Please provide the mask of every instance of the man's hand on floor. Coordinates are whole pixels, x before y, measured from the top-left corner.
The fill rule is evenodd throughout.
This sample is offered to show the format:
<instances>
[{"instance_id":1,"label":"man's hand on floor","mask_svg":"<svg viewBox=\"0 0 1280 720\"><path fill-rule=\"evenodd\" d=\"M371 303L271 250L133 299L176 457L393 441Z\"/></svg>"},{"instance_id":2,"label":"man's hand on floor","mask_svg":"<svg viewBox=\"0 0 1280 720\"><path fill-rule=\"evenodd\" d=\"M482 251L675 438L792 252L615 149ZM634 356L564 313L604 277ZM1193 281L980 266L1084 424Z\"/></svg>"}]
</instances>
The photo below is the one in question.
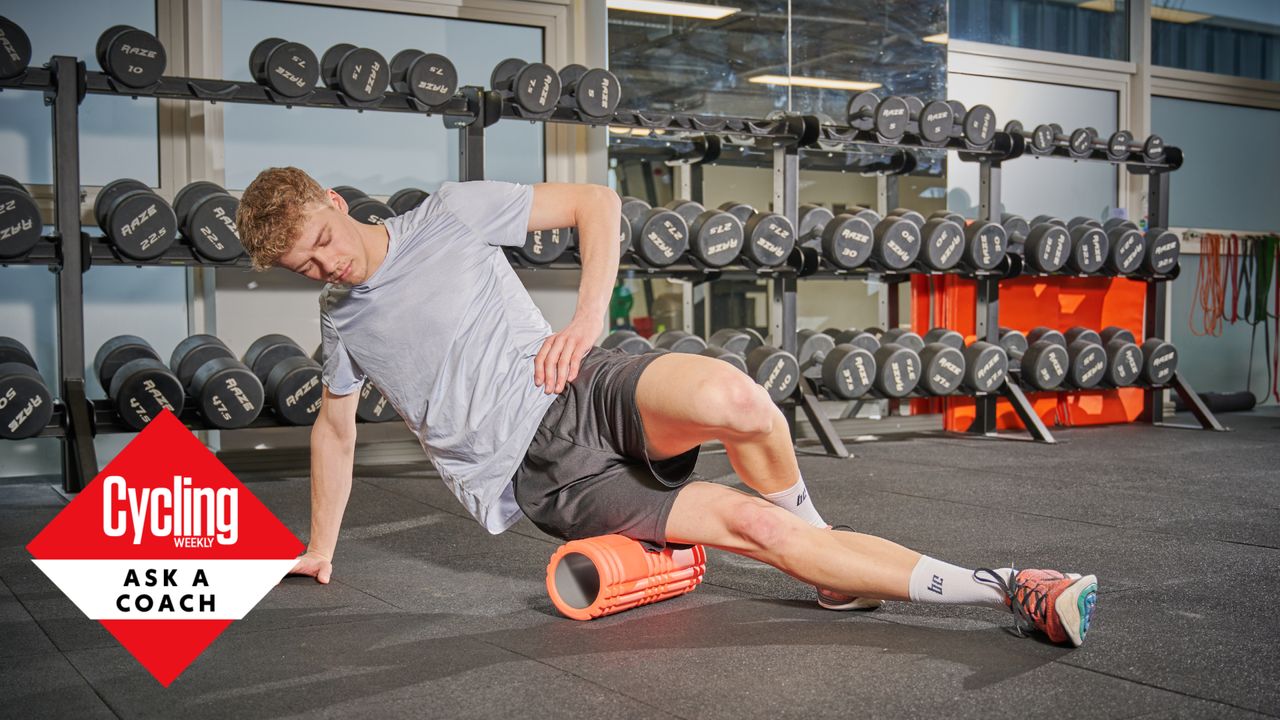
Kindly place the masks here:
<instances>
[{"instance_id":1,"label":"man's hand on floor","mask_svg":"<svg viewBox=\"0 0 1280 720\"><path fill-rule=\"evenodd\" d=\"M600 323L596 321L588 321L575 318L565 329L547 338L535 359L535 384L549 393L561 394L567 384L577 377L581 361L594 345L596 339L600 333Z\"/></svg>"},{"instance_id":2,"label":"man's hand on floor","mask_svg":"<svg viewBox=\"0 0 1280 720\"><path fill-rule=\"evenodd\" d=\"M319 554L308 551L299 557L295 565L288 575L302 575L314 577L320 584L328 584L332 573L332 564L329 559Z\"/></svg>"}]
</instances>

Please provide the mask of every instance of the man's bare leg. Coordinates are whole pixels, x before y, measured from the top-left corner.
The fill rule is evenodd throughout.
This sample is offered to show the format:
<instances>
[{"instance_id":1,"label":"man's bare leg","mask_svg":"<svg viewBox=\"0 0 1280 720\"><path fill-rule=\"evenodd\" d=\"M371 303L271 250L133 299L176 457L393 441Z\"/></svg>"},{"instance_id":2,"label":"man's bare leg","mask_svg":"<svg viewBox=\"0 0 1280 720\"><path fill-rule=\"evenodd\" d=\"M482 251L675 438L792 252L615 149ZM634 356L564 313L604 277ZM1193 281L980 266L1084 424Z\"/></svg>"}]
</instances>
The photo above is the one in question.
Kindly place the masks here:
<instances>
[{"instance_id":1,"label":"man's bare leg","mask_svg":"<svg viewBox=\"0 0 1280 720\"><path fill-rule=\"evenodd\" d=\"M801 476L786 420L761 387L727 363L703 356L671 353L653 361L641 376L637 389L637 401L644 421L647 446L652 459L670 458L711 439L721 441L735 470L745 484L763 496L790 488ZM694 483L681 492L668 522L668 534L675 530L685 542L697 542L741 553L771 564L806 582L847 593L850 578L875 576L877 592L858 590L863 596L887 599L907 599L907 583L921 555L889 541L864 534L818 529L761 499L722 486ZM744 512L749 522L769 522L778 515L795 522L783 521L779 528L791 540L791 530L805 531L793 540L803 548L798 556L784 558L777 555L780 547L756 548L733 536L728 527L710 528L707 539L688 539L688 533L697 533L704 502L730 505L729 510ZM682 506L688 507L693 523L680 523ZM841 578L830 585L818 578L837 576ZM755 511L769 508L779 512L762 515ZM857 570L852 565L866 565L867 569ZM711 488L729 491L728 496ZM842 559L833 562L833 553Z\"/></svg>"},{"instance_id":2,"label":"man's bare leg","mask_svg":"<svg viewBox=\"0 0 1280 720\"><path fill-rule=\"evenodd\" d=\"M807 583L857 597L1015 608L1024 622L1047 633L1055 641L1082 644L1093 611L1097 583L1094 575L1066 575L1052 570L966 569L926 556L879 537L817 527L766 500L721 485L697 482L681 488L666 523L667 540L722 548L768 563ZM669 354L654 360L640 377L636 395L651 458L675 456L710 439L723 441L735 470L747 485L764 494L787 488L799 479L798 465L784 418L765 392L739 371L718 360L702 356Z\"/></svg>"}]
</instances>

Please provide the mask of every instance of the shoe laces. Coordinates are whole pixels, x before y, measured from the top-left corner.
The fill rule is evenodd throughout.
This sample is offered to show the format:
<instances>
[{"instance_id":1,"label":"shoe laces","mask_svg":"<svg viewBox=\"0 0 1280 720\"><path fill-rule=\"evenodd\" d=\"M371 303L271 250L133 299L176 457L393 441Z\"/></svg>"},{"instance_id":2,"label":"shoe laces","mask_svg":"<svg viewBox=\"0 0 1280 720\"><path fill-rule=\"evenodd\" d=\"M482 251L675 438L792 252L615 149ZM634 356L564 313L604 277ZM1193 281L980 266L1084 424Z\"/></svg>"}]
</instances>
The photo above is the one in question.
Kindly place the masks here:
<instances>
[{"instance_id":1,"label":"shoe laces","mask_svg":"<svg viewBox=\"0 0 1280 720\"><path fill-rule=\"evenodd\" d=\"M1046 616L1048 593L1039 583L1030 578L1022 582L1018 581L1018 570L1012 567L1007 580L994 570L986 568L978 568L973 573L974 580L997 588L1006 596L1009 606L1015 617L1014 632L1021 637L1026 637L1028 631L1036 629ZM984 573L987 577L980 576Z\"/></svg>"}]
</instances>

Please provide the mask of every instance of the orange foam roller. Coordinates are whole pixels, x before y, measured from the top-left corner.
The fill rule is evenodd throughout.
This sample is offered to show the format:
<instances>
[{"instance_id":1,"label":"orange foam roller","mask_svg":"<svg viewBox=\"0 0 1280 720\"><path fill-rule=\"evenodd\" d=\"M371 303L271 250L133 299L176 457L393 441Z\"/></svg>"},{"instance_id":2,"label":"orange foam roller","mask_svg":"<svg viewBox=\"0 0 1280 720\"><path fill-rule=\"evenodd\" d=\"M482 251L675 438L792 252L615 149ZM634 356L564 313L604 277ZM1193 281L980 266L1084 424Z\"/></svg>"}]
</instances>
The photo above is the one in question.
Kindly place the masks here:
<instances>
[{"instance_id":1,"label":"orange foam roller","mask_svg":"<svg viewBox=\"0 0 1280 720\"><path fill-rule=\"evenodd\" d=\"M548 564L546 578L547 590L555 607L567 617L577 620L589 620L672 598L692 591L702 580L705 570L706 555L702 546L676 550L669 548L657 553L648 552L641 543L621 535L612 534L568 542L556 550Z\"/></svg>"}]
</instances>

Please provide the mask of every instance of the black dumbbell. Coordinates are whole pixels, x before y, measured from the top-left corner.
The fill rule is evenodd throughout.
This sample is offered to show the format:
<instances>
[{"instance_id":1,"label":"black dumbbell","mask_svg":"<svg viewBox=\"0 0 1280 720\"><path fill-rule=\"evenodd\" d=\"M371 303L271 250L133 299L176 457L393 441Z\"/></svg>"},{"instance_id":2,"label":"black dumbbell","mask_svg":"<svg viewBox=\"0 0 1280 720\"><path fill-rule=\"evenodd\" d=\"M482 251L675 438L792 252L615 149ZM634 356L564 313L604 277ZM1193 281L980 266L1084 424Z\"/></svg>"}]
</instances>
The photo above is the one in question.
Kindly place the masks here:
<instances>
[{"instance_id":1,"label":"black dumbbell","mask_svg":"<svg viewBox=\"0 0 1280 720\"><path fill-rule=\"evenodd\" d=\"M962 227L966 224L966 220L963 215L954 211L946 210L935 210L927 218L928 220L939 219L949 220Z\"/></svg>"},{"instance_id":2,"label":"black dumbbell","mask_svg":"<svg viewBox=\"0 0 1280 720\"><path fill-rule=\"evenodd\" d=\"M992 393L997 391L1005 381L1008 375L1009 359L1005 347L979 340L975 340L964 348L965 367L964 386L975 392Z\"/></svg>"},{"instance_id":3,"label":"black dumbbell","mask_svg":"<svg viewBox=\"0 0 1280 720\"><path fill-rule=\"evenodd\" d=\"M258 377L219 339L213 335L199 334L184 339L174 348L169 366L189 395L196 401L198 411L209 426L221 429L245 428L258 417L263 407L264 389Z\"/></svg>"},{"instance_id":4,"label":"black dumbbell","mask_svg":"<svg viewBox=\"0 0 1280 720\"><path fill-rule=\"evenodd\" d=\"M609 71L601 68L591 68L578 64L570 64L561 69L558 74L560 80L563 102L590 118L604 118L611 117L616 109L621 97L621 88L617 77Z\"/></svg>"},{"instance_id":5,"label":"black dumbbell","mask_svg":"<svg viewBox=\"0 0 1280 720\"><path fill-rule=\"evenodd\" d=\"M1143 384L1149 386L1163 386L1169 383L1177 369L1178 357L1177 350L1174 345L1159 338L1152 337L1144 341L1140 347L1143 358L1143 362L1140 379Z\"/></svg>"},{"instance_id":6,"label":"black dumbbell","mask_svg":"<svg viewBox=\"0 0 1280 720\"><path fill-rule=\"evenodd\" d=\"M829 264L840 270L850 270L860 267L871 258L875 238L873 225L864 216L851 213L843 213L837 216L830 210L824 207L806 204L799 207L798 241L800 245L818 250ZM879 222L878 216L874 219Z\"/></svg>"},{"instance_id":7,"label":"black dumbbell","mask_svg":"<svg viewBox=\"0 0 1280 720\"><path fill-rule=\"evenodd\" d=\"M167 59L164 47L153 34L127 25L117 25L109 28L100 35L96 44L96 56L103 71L117 82L130 88L144 88L155 84L162 76L166 67Z\"/></svg>"},{"instance_id":8,"label":"black dumbbell","mask_svg":"<svg viewBox=\"0 0 1280 720\"><path fill-rule=\"evenodd\" d=\"M458 87L458 75L454 64L445 56L413 49L399 51L391 60L390 69L390 82L392 89L396 92L408 95L424 105L433 106L444 104L454 97Z\"/></svg>"},{"instance_id":9,"label":"black dumbbell","mask_svg":"<svg viewBox=\"0 0 1280 720\"><path fill-rule=\"evenodd\" d=\"M320 61L312 50L303 44L273 37L261 41L254 46L249 59L250 74L255 81L279 95L289 98L303 97L314 90L320 76Z\"/></svg>"},{"instance_id":10,"label":"black dumbbell","mask_svg":"<svg viewBox=\"0 0 1280 720\"><path fill-rule=\"evenodd\" d=\"M1166 229L1154 228L1146 232L1144 238L1145 252L1142 259L1141 268L1146 274L1156 276L1164 276L1172 274L1177 270L1180 254L1180 238L1174 233Z\"/></svg>"},{"instance_id":11,"label":"black dumbbell","mask_svg":"<svg viewBox=\"0 0 1280 720\"><path fill-rule=\"evenodd\" d=\"M38 371L32 355L23 344L13 338L0 336L0 439L16 440L35 436L49 424L53 411L53 400L47 385Z\"/></svg>"},{"instance_id":12,"label":"black dumbbell","mask_svg":"<svg viewBox=\"0 0 1280 720\"><path fill-rule=\"evenodd\" d=\"M891 334L875 327L862 330L852 329L839 332L834 337L837 347L850 346L863 349L871 353L874 361L870 395L883 398L901 398L914 391L920 380L922 365L918 350L923 348L925 344L919 336L906 330L896 329ZM887 342L895 338L900 342Z\"/></svg>"},{"instance_id":13,"label":"black dumbbell","mask_svg":"<svg viewBox=\"0 0 1280 720\"><path fill-rule=\"evenodd\" d=\"M921 379L918 386L925 394L939 396L950 395L956 392L963 385L968 385L968 357L962 336L957 332L943 328L933 328L922 338L923 348L919 351L921 362Z\"/></svg>"},{"instance_id":14,"label":"black dumbbell","mask_svg":"<svg viewBox=\"0 0 1280 720\"><path fill-rule=\"evenodd\" d=\"M950 138L955 120L950 104L936 100L926 103L913 96L906 97L912 132L926 145L943 145Z\"/></svg>"},{"instance_id":15,"label":"black dumbbell","mask_svg":"<svg viewBox=\"0 0 1280 720\"><path fill-rule=\"evenodd\" d=\"M1067 258L1067 266L1077 274L1093 274L1102 269L1110 256L1110 239L1099 222L1090 218L1077 217L1068 223L1068 230L1071 240L1071 250Z\"/></svg>"},{"instance_id":16,"label":"black dumbbell","mask_svg":"<svg viewBox=\"0 0 1280 720\"><path fill-rule=\"evenodd\" d=\"M1078 158L1086 158L1091 156L1095 150L1101 149L1097 130L1091 127L1076 128L1065 139L1065 144L1058 139L1063 135L1060 129L1055 133L1055 144L1064 145L1069 155Z\"/></svg>"},{"instance_id":17,"label":"black dumbbell","mask_svg":"<svg viewBox=\"0 0 1280 720\"><path fill-rule=\"evenodd\" d=\"M371 423L385 422L397 419L401 416L383 394L370 380L366 379L360 389L360 396L357 403L356 415L359 420ZM312 355L312 360L323 366L325 360L323 350L323 343L315 349Z\"/></svg>"},{"instance_id":18,"label":"black dumbbell","mask_svg":"<svg viewBox=\"0 0 1280 720\"><path fill-rule=\"evenodd\" d=\"M664 267L679 261L689 247L689 227L681 215L664 207L654 208L644 201L633 197L624 197L622 201L622 213L631 231L631 252L639 264L655 267Z\"/></svg>"},{"instance_id":19,"label":"black dumbbell","mask_svg":"<svg viewBox=\"0 0 1280 720\"><path fill-rule=\"evenodd\" d=\"M699 336L680 330L667 330L656 335L653 339L653 346L657 349L680 353L697 354L708 347L708 343Z\"/></svg>"},{"instance_id":20,"label":"black dumbbell","mask_svg":"<svg viewBox=\"0 0 1280 720\"><path fill-rule=\"evenodd\" d=\"M554 109L560 99L562 87L559 75L552 67L544 63L536 62L531 63L517 58L510 58L500 62L491 73L490 88L510 95L517 107L531 114L541 114L549 112Z\"/></svg>"},{"instance_id":21,"label":"black dumbbell","mask_svg":"<svg viewBox=\"0 0 1280 720\"><path fill-rule=\"evenodd\" d=\"M268 334L257 339L250 345L242 359L263 384L267 404L282 422L294 425L312 425L320 409L323 394L320 365L311 358L289 337L279 334Z\"/></svg>"},{"instance_id":22,"label":"black dumbbell","mask_svg":"<svg viewBox=\"0 0 1280 720\"><path fill-rule=\"evenodd\" d=\"M922 229L925 223L923 216L914 211L899 209L874 224L872 252L870 262L879 269L894 271L904 271L916 264L922 250ZM858 208L857 214L869 220L877 216L874 212L867 208Z\"/></svg>"},{"instance_id":23,"label":"black dumbbell","mask_svg":"<svg viewBox=\"0 0 1280 720\"><path fill-rule=\"evenodd\" d=\"M743 251L745 235L743 223L734 215L719 209L707 209L700 203L687 200L673 200L664 206L685 219L689 232L689 257L695 264L708 268L720 268L733 263Z\"/></svg>"},{"instance_id":24,"label":"black dumbbell","mask_svg":"<svg viewBox=\"0 0 1280 720\"><path fill-rule=\"evenodd\" d=\"M1021 383L1030 388L1043 391L1051 391L1061 386L1069 371L1070 363L1066 347L1057 343L1052 339L1042 339L1032 343L1027 336L1018 331L1002 328L999 331L1000 344L1005 350L1011 361L1016 361Z\"/></svg>"},{"instance_id":25,"label":"black dumbbell","mask_svg":"<svg viewBox=\"0 0 1280 720\"><path fill-rule=\"evenodd\" d=\"M1109 158L1113 160L1122 161L1126 160L1133 154L1140 154L1146 162L1159 162L1164 159L1165 149L1164 142L1160 136L1154 134L1150 135L1141 143L1136 142L1131 133L1126 130L1118 130L1109 137L1106 143L1106 151Z\"/></svg>"},{"instance_id":26,"label":"black dumbbell","mask_svg":"<svg viewBox=\"0 0 1280 720\"><path fill-rule=\"evenodd\" d=\"M1103 226L1113 244L1130 250L1122 256L1122 261L1112 261L1113 269L1122 274L1141 274L1149 276L1166 276L1175 272L1180 256L1180 241L1176 234L1164 229L1149 229L1144 233L1138 225L1132 221L1120 218L1111 218ZM1141 249L1133 248L1132 243L1140 239Z\"/></svg>"},{"instance_id":27,"label":"black dumbbell","mask_svg":"<svg viewBox=\"0 0 1280 720\"><path fill-rule=\"evenodd\" d=\"M1005 227L998 223L981 220L974 220L964 226L964 242L959 265L966 270L984 272L994 270L1003 262L1009 251L1010 237Z\"/></svg>"},{"instance_id":28,"label":"black dumbbell","mask_svg":"<svg viewBox=\"0 0 1280 720\"><path fill-rule=\"evenodd\" d=\"M430 195L428 192L417 188L404 188L392 194L386 204L398 215L403 215L415 209L423 203Z\"/></svg>"},{"instance_id":29,"label":"black dumbbell","mask_svg":"<svg viewBox=\"0 0 1280 720\"><path fill-rule=\"evenodd\" d=\"M631 330L614 330L601 343L601 347L608 349L617 349L628 354L637 355L652 351L655 347L648 339Z\"/></svg>"},{"instance_id":30,"label":"black dumbbell","mask_svg":"<svg viewBox=\"0 0 1280 720\"><path fill-rule=\"evenodd\" d=\"M997 130L996 117L994 111L988 106L979 104L967 109L963 104L955 100L948 100L947 103L951 108L954 117L950 137L962 140L969 148L980 149L988 147L994 140Z\"/></svg>"},{"instance_id":31,"label":"black dumbbell","mask_svg":"<svg viewBox=\"0 0 1280 720\"><path fill-rule=\"evenodd\" d=\"M40 242L43 225L38 206L23 185L9 176L0 175L0 259L20 258L30 252ZM0 51L1 58L4 51Z\"/></svg>"},{"instance_id":32,"label":"black dumbbell","mask_svg":"<svg viewBox=\"0 0 1280 720\"><path fill-rule=\"evenodd\" d=\"M381 99L387 91L391 74L390 68L384 56L372 49L358 47L348 43L340 43L329 48L321 58L321 77L327 87L340 92L358 102L370 102Z\"/></svg>"},{"instance_id":33,"label":"black dumbbell","mask_svg":"<svg viewBox=\"0 0 1280 720\"><path fill-rule=\"evenodd\" d=\"M107 238L120 254L129 260L149 260L164 254L175 241L177 232L177 218L169 204L142 182L131 179L119 179L104 186L97 196L94 206L95 219Z\"/></svg>"},{"instance_id":34,"label":"black dumbbell","mask_svg":"<svg viewBox=\"0 0 1280 720\"><path fill-rule=\"evenodd\" d=\"M902 139L908 128L909 120L909 111L907 103L902 97L888 96L882 100L871 92L861 92L854 96L848 104L846 115L850 126L861 131L874 132L881 141L895 143Z\"/></svg>"},{"instance_id":35,"label":"black dumbbell","mask_svg":"<svg viewBox=\"0 0 1280 720\"><path fill-rule=\"evenodd\" d=\"M173 206L182 235L198 255L213 262L224 262L234 260L243 254L235 219L239 201L217 184L205 181L197 181L182 188L175 196Z\"/></svg>"},{"instance_id":36,"label":"black dumbbell","mask_svg":"<svg viewBox=\"0 0 1280 720\"><path fill-rule=\"evenodd\" d=\"M1128 387L1140 382L1144 364L1143 350L1137 345L1134 334L1129 330L1115 326L1110 326L1103 329L1100 336L1107 358L1107 367L1103 384L1110 387Z\"/></svg>"},{"instance_id":37,"label":"black dumbbell","mask_svg":"<svg viewBox=\"0 0 1280 720\"><path fill-rule=\"evenodd\" d=\"M1127 275L1135 273L1141 268L1146 249L1146 242L1138 226L1124 219L1111 218L1102 227L1108 238L1109 250L1105 263L1107 271L1116 275Z\"/></svg>"},{"instance_id":38,"label":"black dumbbell","mask_svg":"<svg viewBox=\"0 0 1280 720\"><path fill-rule=\"evenodd\" d=\"M166 367L152 346L143 339L132 335L120 335L109 340L100 347L95 356L94 364L101 384L122 422L132 430L141 430L165 409L179 416L184 408L184 389L178 377Z\"/></svg>"},{"instance_id":39,"label":"black dumbbell","mask_svg":"<svg viewBox=\"0 0 1280 720\"><path fill-rule=\"evenodd\" d=\"M348 215L361 222L367 224L381 224L398 214L387 204L371 198L362 191L351 186L333 186L333 191L340 195L348 203Z\"/></svg>"},{"instance_id":40,"label":"black dumbbell","mask_svg":"<svg viewBox=\"0 0 1280 720\"><path fill-rule=\"evenodd\" d=\"M1106 366L1106 356L1098 335L1087 329L1077 327L1070 330L1067 335L1045 327L1038 327L1027 333L1027 340L1032 345L1042 340L1053 342L1067 351L1068 363L1068 371L1062 382L1064 387L1078 389L1089 389L1095 387L1103 380Z\"/></svg>"},{"instance_id":41,"label":"black dumbbell","mask_svg":"<svg viewBox=\"0 0 1280 720\"><path fill-rule=\"evenodd\" d=\"M730 352L744 357L753 350L765 344L765 339L759 332L752 328L725 328L712 333L708 339L708 345L722 348Z\"/></svg>"},{"instance_id":42,"label":"black dumbbell","mask_svg":"<svg viewBox=\"0 0 1280 720\"><path fill-rule=\"evenodd\" d=\"M721 205L719 209L734 215L743 224L744 246L740 256L746 264L756 267L776 267L785 263L796 243L795 227L787 217L776 213L756 211L751 205L729 201Z\"/></svg>"},{"instance_id":43,"label":"black dumbbell","mask_svg":"<svg viewBox=\"0 0 1280 720\"><path fill-rule=\"evenodd\" d=\"M930 216L919 228L921 246L918 257L919 263L926 269L937 271L951 270L960 264L966 253L965 225L945 216Z\"/></svg>"},{"instance_id":44,"label":"black dumbbell","mask_svg":"<svg viewBox=\"0 0 1280 720\"><path fill-rule=\"evenodd\" d=\"M819 382L820 386L839 399L849 400L861 397L872 389L876 374L874 354L864 346L848 344L837 344L830 333L820 333L810 330L803 330L798 333L797 341L798 357L801 375Z\"/></svg>"},{"instance_id":45,"label":"black dumbbell","mask_svg":"<svg viewBox=\"0 0 1280 720\"><path fill-rule=\"evenodd\" d=\"M1033 131L1027 131L1021 121L1011 120L1004 127L1004 132L1011 135L1018 135L1024 138L1026 151L1035 155L1044 155L1051 154L1056 145L1053 127L1046 124L1037 126Z\"/></svg>"},{"instance_id":46,"label":"black dumbbell","mask_svg":"<svg viewBox=\"0 0 1280 720\"><path fill-rule=\"evenodd\" d=\"M7 79L16 77L23 74L29 66L31 57L31 45L28 37L21 27L7 18L0 16L0 79Z\"/></svg>"},{"instance_id":47,"label":"black dumbbell","mask_svg":"<svg viewBox=\"0 0 1280 720\"><path fill-rule=\"evenodd\" d=\"M527 233L525 242L522 246L506 248L509 254L518 264L545 265L554 262L564 255L567 250L575 244L575 228L557 228L555 229L531 231Z\"/></svg>"},{"instance_id":48,"label":"black dumbbell","mask_svg":"<svg viewBox=\"0 0 1280 720\"><path fill-rule=\"evenodd\" d=\"M765 343L756 331L749 329L723 329L712 334L710 341L700 353L730 362L744 371L758 384L764 387L775 404L789 397L796 391L800 377L800 366L796 356Z\"/></svg>"},{"instance_id":49,"label":"black dumbbell","mask_svg":"<svg viewBox=\"0 0 1280 720\"><path fill-rule=\"evenodd\" d=\"M1060 271L1067 263L1072 247L1070 232L1060 220L1046 216L1037 216L1028 224L1019 216L1011 216L1010 225L1017 229L1009 234L1009 248L1017 248L1023 262L1028 269L1036 273L1054 273ZM1019 231L1025 226L1029 227L1024 236Z\"/></svg>"}]
</instances>

